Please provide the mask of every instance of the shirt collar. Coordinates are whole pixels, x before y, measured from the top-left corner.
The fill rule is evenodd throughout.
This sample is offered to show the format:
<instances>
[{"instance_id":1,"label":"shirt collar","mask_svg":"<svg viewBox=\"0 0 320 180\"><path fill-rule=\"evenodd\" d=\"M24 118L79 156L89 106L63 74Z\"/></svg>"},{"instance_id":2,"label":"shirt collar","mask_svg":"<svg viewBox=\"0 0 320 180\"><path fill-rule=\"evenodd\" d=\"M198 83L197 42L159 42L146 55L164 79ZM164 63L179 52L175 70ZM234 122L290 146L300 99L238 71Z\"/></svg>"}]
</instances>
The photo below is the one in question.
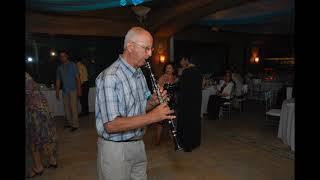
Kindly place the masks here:
<instances>
[{"instance_id":1,"label":"shirt collar","mask_svg":"<svg viewBox=\"0 0 320 180\"><path fill-rule=\"evenodd\" d=\"M69 61L65 63L62 63L63 66L66 66L70 64L70 61Z\"/></svg>"},{"instance_id":2,"label":"shirt collar","mask_svg":"<svg viewBox=\"0 0 320 180\"><path fill-rule=\"evenodd\" d=\"M121 55L119 55L119 59L120 61L124 66L126 72L130 73L132 77L137 77L137 78L141 76L142 74L143 76L143 74L140 68L137 68L137 69L132 66L129 64L127 62Z\"/></svg>"}]
</instances>

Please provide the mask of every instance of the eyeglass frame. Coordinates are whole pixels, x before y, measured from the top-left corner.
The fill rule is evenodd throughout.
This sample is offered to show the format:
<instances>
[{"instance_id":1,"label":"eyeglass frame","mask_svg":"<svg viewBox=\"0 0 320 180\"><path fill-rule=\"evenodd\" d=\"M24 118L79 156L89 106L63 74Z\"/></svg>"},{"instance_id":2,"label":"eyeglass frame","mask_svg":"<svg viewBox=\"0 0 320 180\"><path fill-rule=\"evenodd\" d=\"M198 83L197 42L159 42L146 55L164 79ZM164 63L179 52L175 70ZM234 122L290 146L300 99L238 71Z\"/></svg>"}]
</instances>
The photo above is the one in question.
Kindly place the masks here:
<instances>
[{"instance_id":1,"label":"eyeglass frame","mask_svg":"<svg viewBox=\"0 0 320 180\"><path fill-rule=\"evenodd\" d=\"M147 47L139 44L139 43L132 41L130 42L133 43L144 49L146 53L150 50L152 53L154 51L154 47Z\"/></svg>"}]
</instances>

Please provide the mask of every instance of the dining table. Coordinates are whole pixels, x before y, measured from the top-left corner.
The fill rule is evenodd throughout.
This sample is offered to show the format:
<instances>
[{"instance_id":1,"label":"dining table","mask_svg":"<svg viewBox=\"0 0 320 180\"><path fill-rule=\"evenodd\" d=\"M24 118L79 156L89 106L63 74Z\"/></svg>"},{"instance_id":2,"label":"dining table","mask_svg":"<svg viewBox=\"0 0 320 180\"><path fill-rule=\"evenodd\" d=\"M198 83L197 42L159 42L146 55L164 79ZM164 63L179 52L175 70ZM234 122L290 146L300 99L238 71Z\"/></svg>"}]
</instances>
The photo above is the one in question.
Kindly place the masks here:
<instances>
[{"instance_id":1,"label":"dining table","mask_svg":"<svg viewBox=\"0 0 320 180\"><path fill-rule=\"evenodd\" d=\"M203 117L206 112L207 114L207 107L209 99L209 98L211 95L215 95L217 91L217 86L215 85L211 86L210 86L202 89L202 96L201 111L201 117Z\"/></svg>"},{"instance_id":2,"label":"dining table","mask_svg":"<svg viewBox=\"0 0 320 180\"><path fill-rule=\"evenodd\" d=\"M285 144L289 145L292 151L295 151L295 99L293 98L289 99L285 99L282 104L280 116L280 120L278 130L278 138L280 138L283 142Z\"/></svg>"},{"instance_id":3,"label":"dining table","mask_svg":"<svg viewBox=\"0 0 320 180\"><path fill-rule=\"evenodd\" d=\"M64 107L62 93L61 89L60 91L60 97L58 100L56 97L56 92L54 89L50 88L41 88L40 90L41 92L46 98L48 102L49 110L52 114L54 116L63 116L65 115L64 111ZM90 87L89 90L88 96L88 100L89 112L95 112L95 102L96 88L94 87ZM78 100L78 111L80 114L81 110L81 106L79 98Z\"/></svg>"}]
</instances>

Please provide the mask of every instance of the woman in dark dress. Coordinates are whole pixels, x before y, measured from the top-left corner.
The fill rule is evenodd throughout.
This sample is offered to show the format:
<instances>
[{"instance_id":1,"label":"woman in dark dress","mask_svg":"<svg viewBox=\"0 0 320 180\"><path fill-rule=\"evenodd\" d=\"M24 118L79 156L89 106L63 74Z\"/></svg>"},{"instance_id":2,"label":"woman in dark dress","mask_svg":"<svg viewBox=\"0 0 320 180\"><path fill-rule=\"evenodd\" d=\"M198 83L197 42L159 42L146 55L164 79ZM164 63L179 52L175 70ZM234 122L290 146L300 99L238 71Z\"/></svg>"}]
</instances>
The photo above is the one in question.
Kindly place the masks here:
<instances>
[{"instance_id":1,"label":"woman in dark dress","mask_svg":"<svg viewBox=\"0 0 320 180\"><path fill-rule=\"evenodd\" d=\"M177 125L178 137L181 142L183 147L186 152L190 152L196 147L200 146L201 136L201 119L200 115L201 111L201 105L202 95L201 91L202 85L202 77L199 69L193 64L189 62L189 58L183 57L180 61L180 65L182 66L183 70L180 78L179 79L178 108L177 106Z\"/></svg>"},{"instance_id":2,"label":"woman in dark dress","mask_svg":"<svg viewBox=\"0 0 320 180\"><path fill-rule=\"evenodd\" d=\"M175 98L174 89L171 88L174 87L174 83L175 83L177 78L176 77L175 72L174 65L170 63L169 63L165 65L163 71L164 74L158 79L158 83L160 87L162 87L167 90L168 97L170 98L170 101L168 102L170 109L174 109L175 103ZM160 122L155 124L156 126L157 131L156 136L156 145L160 145L162 131L164 127L165 122Z\"/></svg>"}]
</instances>

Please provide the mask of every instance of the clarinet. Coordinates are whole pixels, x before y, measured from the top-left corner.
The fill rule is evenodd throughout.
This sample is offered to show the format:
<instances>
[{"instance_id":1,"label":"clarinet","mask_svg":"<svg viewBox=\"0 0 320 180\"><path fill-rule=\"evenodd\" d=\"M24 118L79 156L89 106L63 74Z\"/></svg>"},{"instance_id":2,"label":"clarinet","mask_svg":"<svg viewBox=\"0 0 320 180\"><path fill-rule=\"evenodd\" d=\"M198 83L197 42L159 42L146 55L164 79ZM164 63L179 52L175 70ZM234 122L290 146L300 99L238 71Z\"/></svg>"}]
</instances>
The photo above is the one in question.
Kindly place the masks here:
<instances>
[{"instance_id":1,"label":"clarinet","mask_svg":"<svg viewBox=\"0 0 320 180\"><path fill-rule=\"evenodd\" d=\"M161 95L160 90L160 89L159 85L158 85L153 73L152 72L151 67L149 62L147 60L146 65L146 66L150 73L151 81L153 87L153 91L154 89L155 91L159 101L161 104L166 103L166 99L165 101ZM176 127L173 122L172 120L169 120L167 121L170 129L171 134L174 140L176 152L177 151L183 150L182 146L181 146L179 141L178 140Z\"/></svg>"}]
</instances>

